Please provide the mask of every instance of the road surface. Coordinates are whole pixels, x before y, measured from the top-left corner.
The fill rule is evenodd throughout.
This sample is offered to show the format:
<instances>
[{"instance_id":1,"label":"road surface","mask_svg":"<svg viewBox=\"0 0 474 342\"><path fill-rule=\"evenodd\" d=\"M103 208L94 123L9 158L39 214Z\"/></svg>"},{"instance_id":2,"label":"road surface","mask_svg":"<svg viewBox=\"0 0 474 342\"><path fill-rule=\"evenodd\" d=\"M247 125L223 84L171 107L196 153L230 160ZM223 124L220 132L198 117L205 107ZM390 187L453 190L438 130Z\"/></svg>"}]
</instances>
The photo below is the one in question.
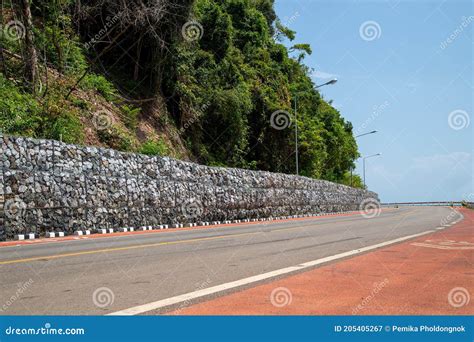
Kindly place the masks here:
<instances>
[{"instance_id":1,"label":"road surface","mask_svg":"<svg viewBox=\"0 0 474 342\"><path fill-rule=\"evenodd\" d=\"M169 311L172 306L155 310L145 304L210 288L327 257L351 251L358 251L362 248L433 230L449 220L458 219L448 207L404 207L396 209L385 209L375 218L366 218L357 213L339 216L327 216L271 222L264 222L184 230L172 230L103 238L92 238L36 244L0 247L0 314L47 315L75 314L82 315L119 313L135 307L148 308L134 313L153 314ZM174 305L173 309L184 307L204 299L236 291L240 287L232 286L216 293L197 299L182 297L181 302ZM250 287L273 279L257 279L240 285ZM339 258L329 261L337 264Z\"/></svg>"},{"instance_id":2,"label":"road surface","mask_svg":"<svg viewBox=\"0 0 474 342\"><path fill-rule=\"evenodd\" d=\"M175 315L470 315L474 315L474 302L471 298L474 294L474 210L458 208L465 218L461 221L452 225L445 224L435 232L427 234L363 254L300 273L195 304L179 308L166 314Z\"/></svg>"}]
</instances>

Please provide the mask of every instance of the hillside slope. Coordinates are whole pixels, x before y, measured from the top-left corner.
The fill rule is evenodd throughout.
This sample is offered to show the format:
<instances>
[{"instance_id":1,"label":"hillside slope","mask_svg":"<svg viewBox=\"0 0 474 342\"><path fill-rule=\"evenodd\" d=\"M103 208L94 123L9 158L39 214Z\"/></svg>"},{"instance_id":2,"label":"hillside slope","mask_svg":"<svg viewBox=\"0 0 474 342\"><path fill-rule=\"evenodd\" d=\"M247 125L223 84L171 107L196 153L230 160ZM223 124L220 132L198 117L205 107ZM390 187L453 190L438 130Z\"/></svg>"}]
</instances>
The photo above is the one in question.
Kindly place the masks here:
<instances>
[{"instance_id":1,"label":"hillside slope","mask_svg":"<svg viewBox=\"0 0 474 342\"><path fill-rule=\"evenodd\" d=\"M275 14L273 0L198 0L190 1L158 0L117 2L110 0L40 0L30 4L25 1L3 2L0 71L0 129L5 133L62 140L71 143L98 145L150 154L164 154L209 165L218 165L292 173L295 169L295 136L293 106L298 95L299 167L302 175L347 183L349 171L358 155L357 146L352 134L352 125L315 90L310 69L303 64L305 55L312 53L310 45L294 42L296 33L282 25ZM360 179L356 177L356 185L360 186Z\"/></svg>"}]
</instances>

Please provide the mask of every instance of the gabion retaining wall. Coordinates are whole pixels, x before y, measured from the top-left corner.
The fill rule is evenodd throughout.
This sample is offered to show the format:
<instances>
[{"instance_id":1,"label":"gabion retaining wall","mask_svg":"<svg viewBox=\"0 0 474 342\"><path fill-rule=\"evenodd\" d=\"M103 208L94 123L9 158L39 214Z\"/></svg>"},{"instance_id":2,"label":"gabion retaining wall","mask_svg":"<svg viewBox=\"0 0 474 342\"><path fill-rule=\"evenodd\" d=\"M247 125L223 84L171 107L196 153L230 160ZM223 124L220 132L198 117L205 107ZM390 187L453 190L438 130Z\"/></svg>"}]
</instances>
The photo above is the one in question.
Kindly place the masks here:
<instances>
[{"instance_id":1,"label":"gabion retaining wall","mask_svg":"<svg viewBox=\"0 0 474 342\"><path fill-rule=\"evenodd\" d=\"M85 229L130 227L218 220L283 216L313 213L356 210L362 201L368 198L379 199L375 193L328 182L290 175L230 168L209 167L164 157L153 157L101 148L70 145L56 141L0 136L0 240L10 239L16 234L62 231L68 233Z\"/></svg>"}]
</instances>

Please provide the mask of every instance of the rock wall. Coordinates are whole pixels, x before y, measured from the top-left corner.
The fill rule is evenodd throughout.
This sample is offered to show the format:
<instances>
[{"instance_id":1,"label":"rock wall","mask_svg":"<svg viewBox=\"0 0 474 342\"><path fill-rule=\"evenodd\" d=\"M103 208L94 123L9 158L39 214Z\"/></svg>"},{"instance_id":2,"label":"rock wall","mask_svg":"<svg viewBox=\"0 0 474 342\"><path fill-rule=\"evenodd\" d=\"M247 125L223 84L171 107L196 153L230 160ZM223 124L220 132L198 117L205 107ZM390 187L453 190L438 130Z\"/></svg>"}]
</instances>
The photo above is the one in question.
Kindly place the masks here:
<instances>
[{"instance_id":1,"label":"rock wall","mask_svg":"<svg viewBox=\"0 0 474 342\"><path fill-rule=\"evenodd\" d=\"M40 235L47 231L63 231L67 233L85 229L155 226L161 224L283 216L313 213L355 210L367 198L379 199L375 193L324 181L289 175L230 168L209 167L164 157L151 157L138 154L124 153L108 149L70 145L56 141L0 136L0 240L12 238L15 234L34 232Z\"/></svg>"}]
</instances>

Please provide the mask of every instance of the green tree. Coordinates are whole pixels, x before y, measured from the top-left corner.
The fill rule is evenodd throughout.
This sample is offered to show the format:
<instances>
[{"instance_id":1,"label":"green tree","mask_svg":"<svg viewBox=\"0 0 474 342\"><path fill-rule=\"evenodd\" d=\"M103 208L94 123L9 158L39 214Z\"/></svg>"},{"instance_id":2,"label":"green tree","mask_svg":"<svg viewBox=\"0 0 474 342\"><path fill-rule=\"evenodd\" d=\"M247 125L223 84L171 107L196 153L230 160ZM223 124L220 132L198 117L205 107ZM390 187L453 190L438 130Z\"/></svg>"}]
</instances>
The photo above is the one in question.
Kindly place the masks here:
<instances>
[{"instance_id":1,"label":"green tree","mask_svg":"<svg viewBox=\"0 0 474 342\"><path fill-rule=\"evenodd\" d=\"M186 153L191 159L205 164L230 166L290 173L295 173L295 104L297 110L299 165L301 175L348 184L348 173L359 155L350 122L315 90L308 67L303 64L304 57L312 53L311 45L298 41L296 32L282 24L275 14L274 0L166 0L158 2L152 0L119 2L112 0L39 0L32 3L30 46L41 52L38 71L47 66L55 69L65 77L48 78L44 94L35 94L25 86L24 80L9 81L4 76L0 89L3 98L0 102L6 109L0 118L2 130L34 136L81 140L81 128L91 104L75 101L70 90L77 87L98 94L117 109L120 124L97 134L99 141L107 146L151 154L163 152L163 142L149 140L151 136L166 136L167 152L175 149L174 142L187 147ZM270 123L274 112L286 113L288 123L284 129L277 129ZM1 45L20 55L23 51L1 36ZM25 63L9 63L11 71L25 69ZM154 134L143 136L142 127L155 129ZM187 36L189 24L193 27L194 37ZM4 61L1 69L8 70Z\"/></svg>"}]
</instances>

